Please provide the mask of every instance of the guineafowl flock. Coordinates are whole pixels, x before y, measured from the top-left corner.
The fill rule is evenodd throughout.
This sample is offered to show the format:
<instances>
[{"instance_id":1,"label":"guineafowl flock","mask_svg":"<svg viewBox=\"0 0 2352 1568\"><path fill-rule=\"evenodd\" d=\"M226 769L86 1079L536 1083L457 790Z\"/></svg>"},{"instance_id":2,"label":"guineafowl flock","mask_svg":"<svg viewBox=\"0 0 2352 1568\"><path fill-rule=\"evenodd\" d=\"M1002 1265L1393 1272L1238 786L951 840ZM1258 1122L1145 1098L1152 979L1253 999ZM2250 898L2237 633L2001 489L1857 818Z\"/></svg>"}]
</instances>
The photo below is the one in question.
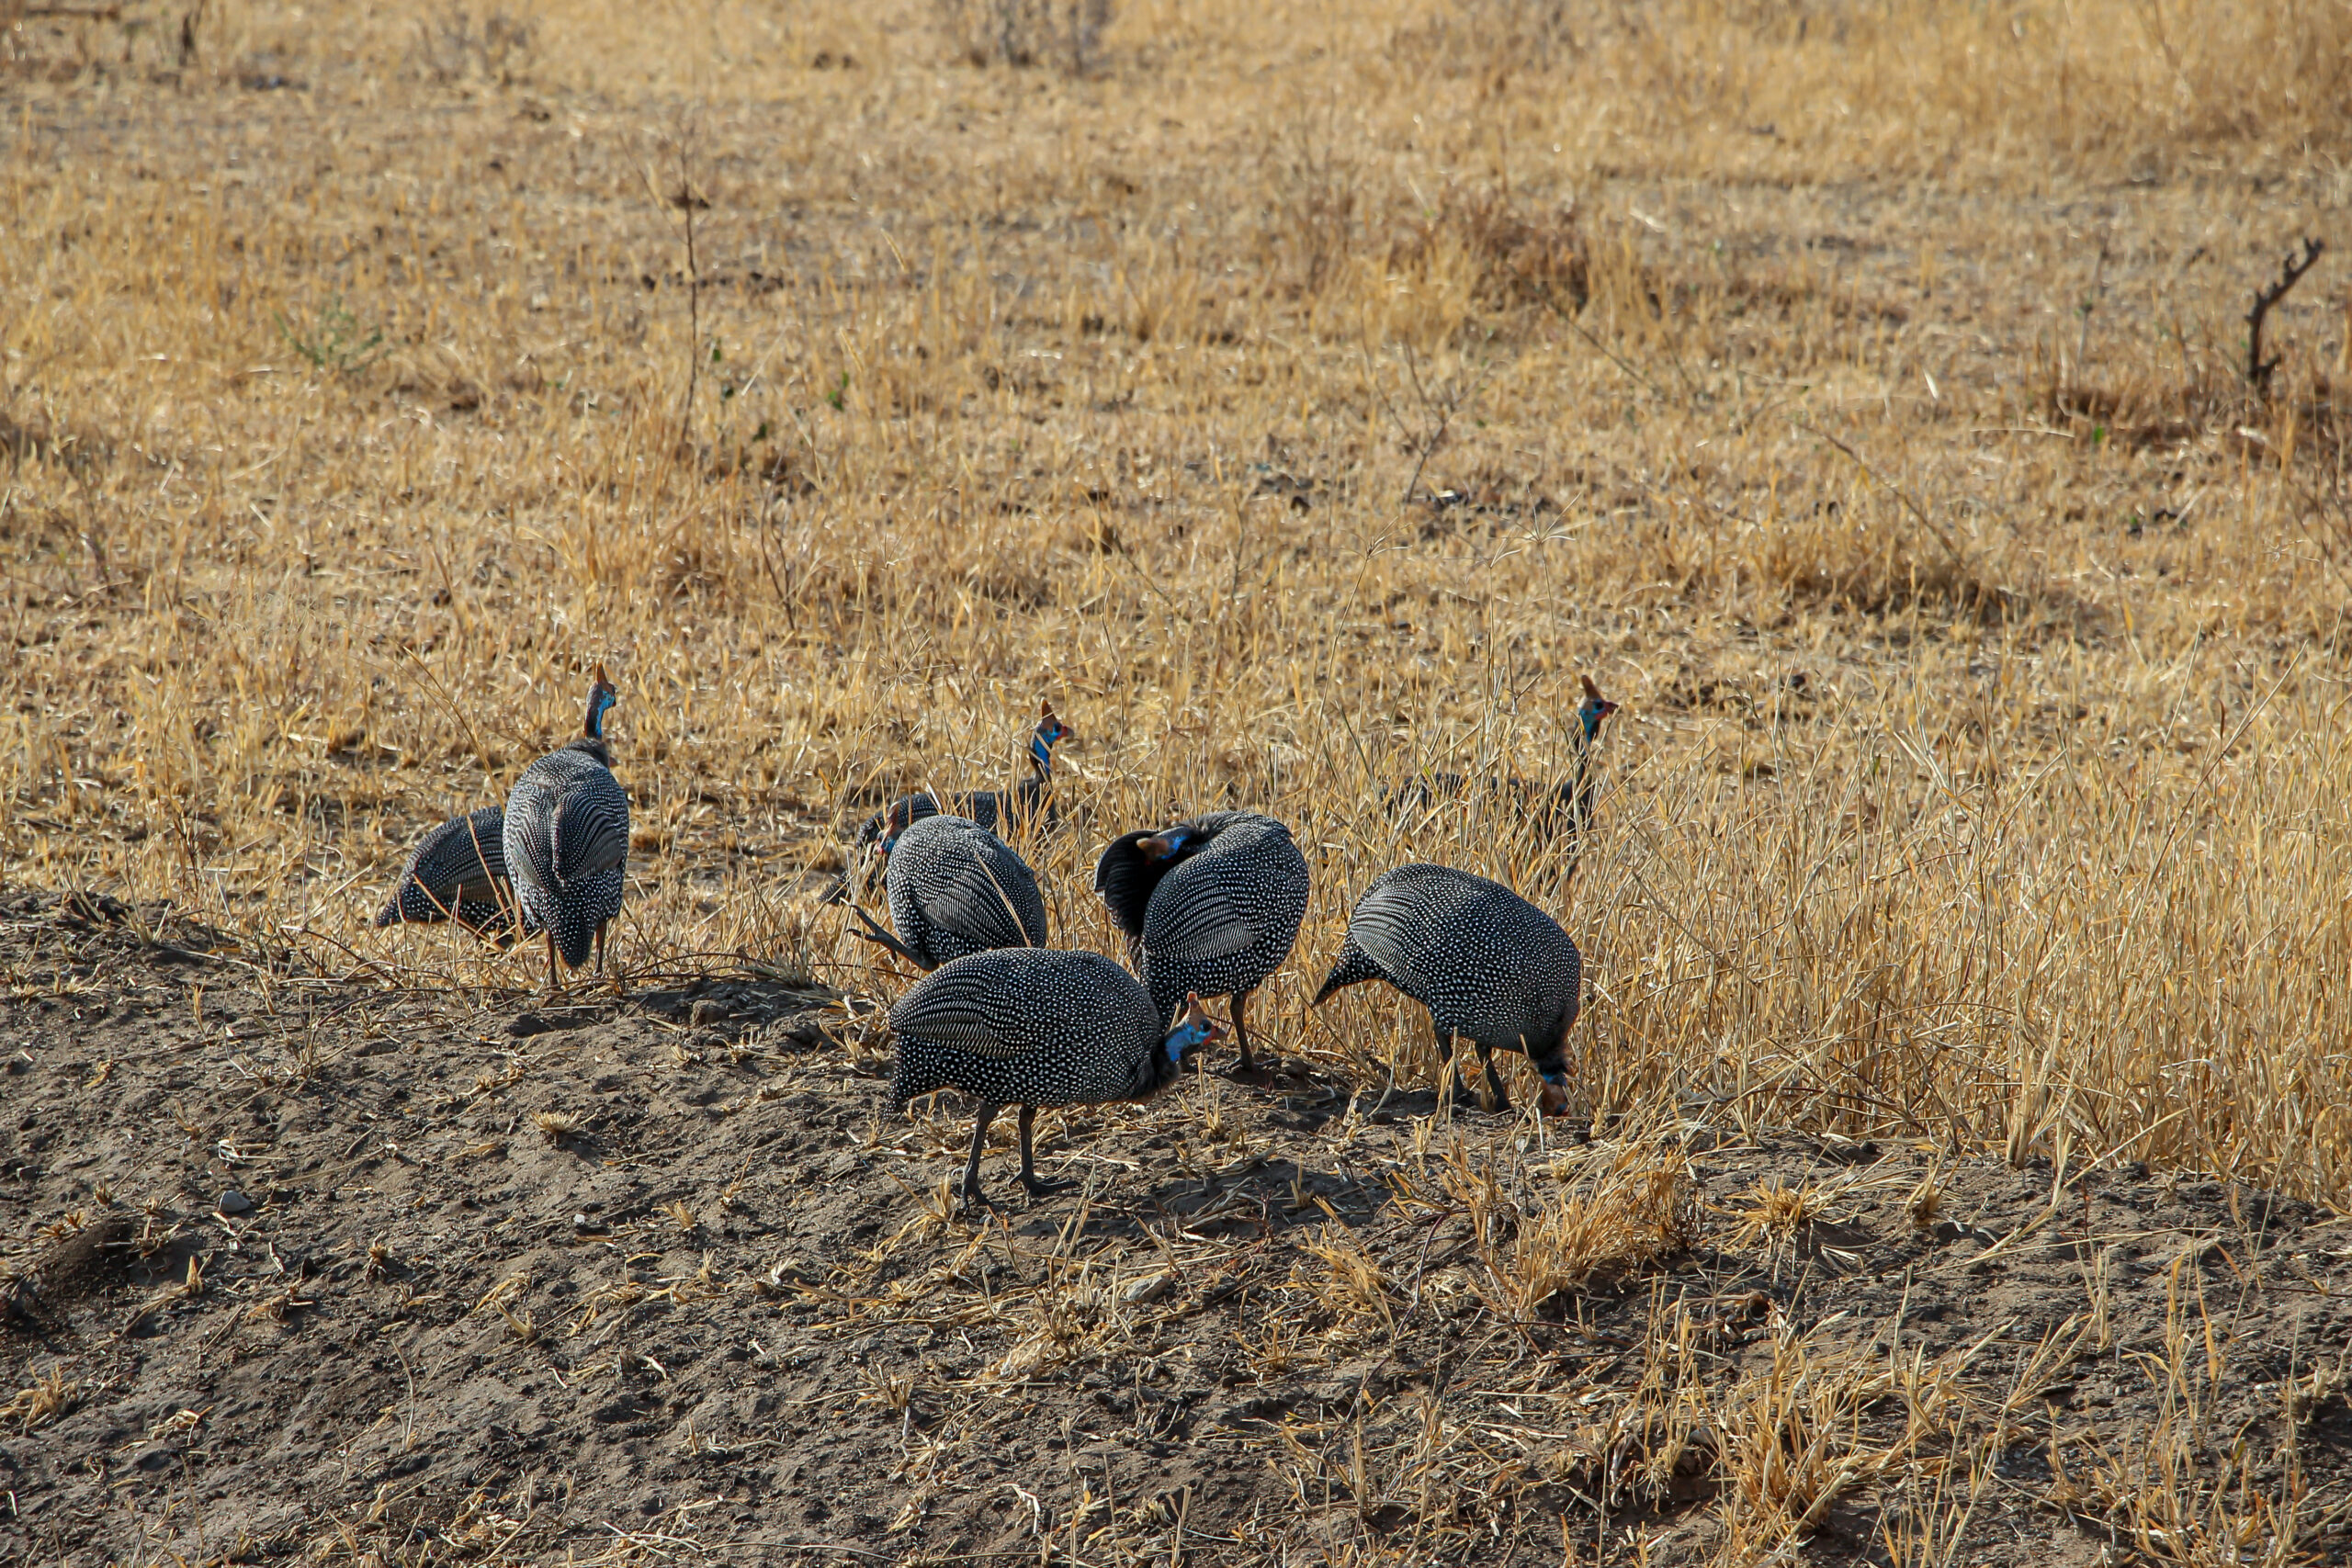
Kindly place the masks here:
<instances>
[{"instance_id":1,"label":"guineafowl flock","mask_svg":"<svg viewBox=\"0 0 2352 1568\"><path fill-rule=\"evenodd\" d=\"M1029 774L1007 789L903 795L862 822L854 838L858 870L880 864L889 925L860 908L847 874L833 896L861 925L854 933L923 973L888 1011L898 1050L891 1104L953 1088L978 1104L961 1192L968 1204L986 1205L978 1168L989 1128L1004 1107L1018 1107L1022 1183L1034 1198L1053 1190L1035 1171L1033 1127L1036 1108L1147 1100L1171 1083L1192 1057L1227 1032L1204 1011L1203 998L1227 998L1239 1079L1263 1079L1277 1068L1253 1051L1248 1002L1290 957L1309 905L1310 867L1286 824L1255 811L1216 811L1119 834L1099 853L1093 890L1126 942L1129 968L1098 953L1052 949L1038 878L1008 839L1057 828L1053 748L1072 733L1046 702L1028 741ZM550 988L560 987L562 968L605 967L607 931L623 907L630 812L603 728L618 693L596 665L580 735L529 764L501 807L484 807L436 827L415 846L375 925L455 921L493 943L545 938ZM1476 1050L1495 1107L1510 1109L1493 1053L1521 1053L1539 1074L1546 1114L1567 1106L1567 1034L1580 1010L1582 955L1555 919L1498 882L1442 865L1415 863L1383 873L1354 904L1342 949L1310 1005L1362 982L1383 981L1427 1009L1457 1096L1469 1097L1453 1054L1461 1041ZM1421 773L1387 796L1390 808L1413 809L1498 791L1518 806L1521 821L1549 838L1572 841L1589 829L1595 795L1591 755L1615 706L1584 678L1575 776L1555 786L1511 778L1498 786L1446 773Z\"/></svg>"}]
</instances>

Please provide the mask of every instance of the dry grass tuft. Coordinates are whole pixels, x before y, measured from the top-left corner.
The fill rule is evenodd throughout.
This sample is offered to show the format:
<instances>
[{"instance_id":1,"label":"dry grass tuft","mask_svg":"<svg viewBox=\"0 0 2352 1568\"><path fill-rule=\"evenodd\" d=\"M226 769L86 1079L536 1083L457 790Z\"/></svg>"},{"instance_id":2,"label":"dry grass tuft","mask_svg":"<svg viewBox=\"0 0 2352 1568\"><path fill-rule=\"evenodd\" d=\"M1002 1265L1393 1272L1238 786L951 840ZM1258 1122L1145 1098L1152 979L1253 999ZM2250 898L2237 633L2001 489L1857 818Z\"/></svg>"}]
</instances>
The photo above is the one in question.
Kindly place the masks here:
<instances>
[{"instance_id":1,"label":"dry grass tuft","mask_svg":"<svg viewBox=\"0 0 2352 1568\"><path fill-rule=\"evenodd\" d=\"M62 1366L54 1366L44 1375L38 1376L0 1407L0 1419L14 1419L19 1423L19 1431L28 1434L70 1413L79 1402L83 1391L80 1383L67 1380Z\"/></svg>"},{"instance_id":2,"label":"dry grass tuft","mask_svg":"<svg viewBox=\"0 0 2352 1568\"><path fill-rule=\"evenodd\" d=\"M1428 1335L1565 1336L1592 1303L1652 1303L1644 1343L1605 1390L1513 1385L1511 1422L1372 1377L1261 1422L1269 1482L1351 1523L1315 1551L1367 1562L1467 1551L1501 1480L1564 1510L1705 1508L1724 1562L1792 1555L1870 1513L1893 1560L1964 1562L2023 1452L2049 1456L2038 1495L2151 1562L2289 1561L2336 1550L2302 1460L2253 1462L2198 1355L2146 1354L2153 1427L2031 1427L2068 1365L2108 1354L2144 1270L2069 1229L2084 1173L2197 1170L2341 1206L2352 1194L2349 987L2352 350L2337 247L2266 320L2276 374L2248 382L2245 312L2290 248L2341 213L2352 11L2266 1L1757 6L1746 0L1378 0L1353 6L913 0L807 12L717 0L692 18L583 0L476 7L395 0L360 15L281 6L32 7L5 35L0 124L0 592L14 700L0 716L0 854L45 942L120 941L160 969L185 1072L153 1079L143 1045L76 1064L77 1103L131 1103L176 1160L257 1162L250 1111L203 1089L216 1052L244 1093L307 1102L344 1074L444 1061L449 1031L393 1034L375 1011L429 996L508 1014L543 982L544 950L368 923L409 843L573 729L590 666L619 678L613 739L636 822L617 955L638 989L540 1021L586 1030L672 987L694 998L649 1075L715 1077L677 1120L751 1134L810 1094L869 1095L902 975L873 965L831 902L845 828L904 788L1004 783L1041 697L1067 717L1059 830L1028 838L1059 943L1119 951L1087 878L1103 840L1182 811L1246 805L1293 823L1317 886L1297 953L1252 1009L1307 1089L1259 1100L1212 1084L1149 1111L1048 1119L1090 1205L1143 1179L1217 1184L1217 1202L1121 1258L966 1219L932 1186L962 1134L945 1108L844 1134L853 1163L910 1162L890 1213L817 1262L729 1264L763 1189L666 1190L610 1227L633 1272L531 1313L519 1285L428 1289L424 1239L375 1242L359 1269L513 1357L590 1340L609 1380L667 1378L615 1325L745 1306L838 1337L941 1309L990 1400L1148 1358L1176 1313L1230 1311L1246 1382L1326 1381ZM1442 1101L1425 1015L1369 990L1307 1010L1359 890L1415 857L1496 874L1563 918L1588 957L1577 1134ZM1882 1203L1914 1247L2079 1247L2082 1323L2015 1352L2031 1383L1799 1329L1784 1298L1845 1269ZM634 1158L635 1109L496 1027L419 1105L480 1100L457 1163ZM1592 757L1600 810L1577 844L1529 832L1492 798L1396 815L1387 792L1427 769L1555 783L1580 766L1573 709L1583 675L1624 705ZM149 1198L140 1325L220 1310L300 1340L311 1295L197 1257ZM1202 1546L1100 1489L1020 1549L1177 1562ZM878 1359L846 1404L896 1417L899 1472L931 1486L968 1437L922 1428L943 1381ZM118 978L25 959L0 975L8 1005L92 1027ZM1991 1240L1951 1183L1980 1156L2033 1171L2035 1227ZM741 1027L718 987L823 989L805 1034ZM1716 1141L1802 1136L1812 1154L1707 1186ZM691 1519L656 1511L598 1549L639 1561L690 1551ZM332 988L356 1011L260 1045L261 1024ZM453 1497L435 1517L487 1559L506 1526ZM80 1188L22 1226L28 1245L72 1245ZM1125 1409L1147 1451L1185 1427L1136 1386ZM1863 1170L1879 1148L1935 1153L1891 1188Z\"/></svg>"}]
</instances>

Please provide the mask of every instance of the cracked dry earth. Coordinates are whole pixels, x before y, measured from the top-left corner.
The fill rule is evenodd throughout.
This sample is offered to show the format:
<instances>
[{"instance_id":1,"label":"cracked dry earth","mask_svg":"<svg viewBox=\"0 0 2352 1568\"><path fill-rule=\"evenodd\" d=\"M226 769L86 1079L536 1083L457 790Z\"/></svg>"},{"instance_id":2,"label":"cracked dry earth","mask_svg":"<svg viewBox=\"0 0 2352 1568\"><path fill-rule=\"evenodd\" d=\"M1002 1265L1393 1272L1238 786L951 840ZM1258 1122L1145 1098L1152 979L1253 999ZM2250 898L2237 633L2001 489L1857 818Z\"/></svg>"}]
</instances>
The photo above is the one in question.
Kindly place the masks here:
<instances>
[{"instance_id":1,"label":"cracked dry earth","mask_svg":"<svg viewBox=\"0 0 2352 1568\"><path fill-rule=\"evenodd\" d=\"M1299 1069L1271 1090L1200 1077L1153 1106L1041 1119L1042 1163L1080 1186L1035 1204L1018 1200L1001 1145L985 1173L1006 1206L984 1224L953 1213L940 1195L967 1124L956 1107L884 1113L888 1043L870 1003L722 976L549 1004L307 976L155 910L17 892L0 900L7 988L0 1181L9 1278L0 1353L0 1559L14 1562L1073 1562L1736 1561L1781 1543L1804 1562L2341 1561L2352 1422L2342 1390L2352 1302L2346 1232L2312 1208L2194 1175L2040 1168L1685 1121L1592 1138Z\"/></svg>"}]
</instances>

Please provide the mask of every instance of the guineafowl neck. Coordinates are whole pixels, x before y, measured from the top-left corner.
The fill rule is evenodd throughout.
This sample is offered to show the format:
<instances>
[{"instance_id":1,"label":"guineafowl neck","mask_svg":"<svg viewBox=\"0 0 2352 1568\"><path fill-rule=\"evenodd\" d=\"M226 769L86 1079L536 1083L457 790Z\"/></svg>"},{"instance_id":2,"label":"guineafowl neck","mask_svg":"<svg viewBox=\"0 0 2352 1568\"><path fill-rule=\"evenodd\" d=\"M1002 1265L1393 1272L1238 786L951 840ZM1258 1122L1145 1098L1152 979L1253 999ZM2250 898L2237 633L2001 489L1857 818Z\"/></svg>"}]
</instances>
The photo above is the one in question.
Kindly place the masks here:
<instances>
[{"instance_id":1,"label":"guineafowl neck","mask_svg":"<svg viewBox=\"0 0 2352 1568\"><path fill-rule=\"evenodd\" d=\"M1149 1099L1171 1083L1179 1074L1178 1065L1170 1060L1163 1037L1154 1041L1131 1076L1130 1098L1138 1100Z\"/></svg>"},{"instance_id":2,"label":"guineafowl neck","mask_svg":"<svg viewBox=\"0 0 2352 1568\"><path fill-rule=\"evenodd\" d=\"M1592 776L1593 755L1597 745L1598 735L1584 732L1580 725L1577 763L1569 788L1571 807L1579 825L1589 819L1598 783Z\"/></svg>"}]
</instances>

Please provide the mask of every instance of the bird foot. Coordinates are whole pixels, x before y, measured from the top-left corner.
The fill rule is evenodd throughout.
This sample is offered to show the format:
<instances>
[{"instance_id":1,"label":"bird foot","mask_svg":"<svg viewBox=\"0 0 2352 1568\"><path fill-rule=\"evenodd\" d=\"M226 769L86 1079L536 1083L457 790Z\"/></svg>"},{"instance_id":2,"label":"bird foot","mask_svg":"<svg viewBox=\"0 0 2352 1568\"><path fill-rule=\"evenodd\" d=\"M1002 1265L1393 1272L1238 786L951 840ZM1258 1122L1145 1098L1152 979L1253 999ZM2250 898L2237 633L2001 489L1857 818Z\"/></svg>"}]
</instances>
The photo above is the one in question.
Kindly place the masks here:
<instances>
[{"instance_id":1,"label":"bird foot","mask_svg":"<svg viewBox=\"0 0 2352 1568\"><path fill-rule=\"evenodd\" d=\"M1491 1103L1487 1092L1472 1087L1457 1077L1453 1086L1451 1097L1455 1111L1476 1110L1485 1112L1499 1111L1508 1111L1510 1108L1507 1100Z\"/></svg>"},{"instance_id":2,"label":"bird foot","mask_svg":"<svg viewBox=\"0 0 2352 1568\"><path fill-rule=\"evenodd\" d=\"M965 1217L984 1217L995 1214L998 1206L982 1190L974 1185L965 1187L961 1192L962 1213Z\"/></svg>"},{"instance_id":3,"label":"bird foot","mask_svg":"<svg viewBox=\"0 0 2352 1568\"><path fill-rule=\"evenodd\" d=\"M1262 1087L1271 1085L1283 1075L1281 1064L1252 1061L1246 1063L1238 1063L1221 1071L1220 1075L1230 1081Z\"/></svg>"},{"instance_id":4,"label":"bird foot","mask_svg":"<svg viewBox=\"0 0 2352 1568\"><path fill-rule=\"evenodd\" d=\"M1022 1179L1022 1184L1033 1199L1043 1199L1068 1190L1076 1184L1069 1179L1049 1179L1032 1175Z\"/></svg>"}]
</instances>

